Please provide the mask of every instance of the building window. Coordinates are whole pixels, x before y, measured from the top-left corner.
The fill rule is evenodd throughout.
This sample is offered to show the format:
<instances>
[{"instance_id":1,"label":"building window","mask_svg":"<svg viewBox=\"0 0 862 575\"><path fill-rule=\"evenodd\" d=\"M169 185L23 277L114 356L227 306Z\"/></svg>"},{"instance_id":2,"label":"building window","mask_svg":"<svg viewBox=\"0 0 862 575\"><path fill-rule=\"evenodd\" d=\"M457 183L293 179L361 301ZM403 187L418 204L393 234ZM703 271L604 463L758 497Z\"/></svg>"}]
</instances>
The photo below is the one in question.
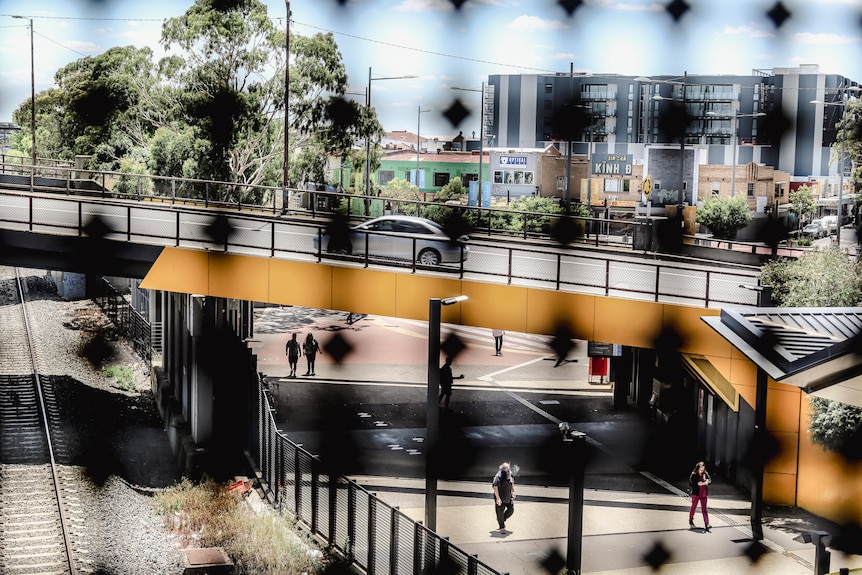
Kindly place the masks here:
<instances>
[{"instance_id":1,"label":"building window","mask_svg":"<svg viewBox=\"0 0 862 575\"><path fill-rule=\"evenodd\" d=\"M631 180L629 179L624 179L623 182L623 187L622 192L627 193L631 191L631 186L630 188Z\"/></svg>"},{"instance_id":2,"label":"building window","mask_svg":"<svg viewBox=\"0 0 862 575\"><path fill-rule=\"evenodd\" d=\"M446 185L450 180L450 174L447 172L434 172L434 187L442 187Z\"/></svg>"},{"instance_id":3,"label":"building window","mask_svg":"<svg viewBox=\"0 0 862 575\"><path fill-rule=\"evenodd\" d=\"M604 181L604 192L619 192L619 185L620 179L606 178Z\"/></svg>"},{"instance_id":4,"label":"building window","mask_svg":"<svg viewBox=\"0 0 862 575\"><path fill-rule=\"evenodd\" d=\"M394 171L392 170L378 170L378 183L381 185L386 185L395 178Z\"/></svg>"},{"instance_id":5,"label":"building window","mask_svg":"<svg viewBox=\"0 0 862 575\"><path fill-rule=\"evenodd\" d=\"M720 196L720 184L717 182L712 182L711 185L711 197L716 198Z\"/></svg>"},{"instance_id":6,"label":"building window","mask_svg":"<svg viewBox=\"0 0 862 575\"><path fill-rule=\"evenodd\" d=\"M545 93L552 93L553 89L553 84L551 83L546 83L545 86Z\"/></svg>"},{"instance_id":7,"label":"building window","mask_svg":"<svg viewBox=\"0 0 862 575\"><path fill-rule=\"evenodd\" d=\"M747 186L747 196L750 197L754 197L754 191L755 187L754 183L748 183Z\"/></svg>"}]
</instances>

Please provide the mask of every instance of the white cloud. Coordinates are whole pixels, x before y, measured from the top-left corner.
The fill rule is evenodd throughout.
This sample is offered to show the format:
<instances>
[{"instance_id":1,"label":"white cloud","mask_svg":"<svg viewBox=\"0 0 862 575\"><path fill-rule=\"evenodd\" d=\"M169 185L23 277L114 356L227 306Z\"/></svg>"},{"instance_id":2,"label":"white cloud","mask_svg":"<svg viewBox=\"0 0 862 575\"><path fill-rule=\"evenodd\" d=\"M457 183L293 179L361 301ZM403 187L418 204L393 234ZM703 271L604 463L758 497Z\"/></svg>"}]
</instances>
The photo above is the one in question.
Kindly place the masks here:
<instances>
[{"instance_id":1,"label":"white cloud","mask_svg":"<svg viewBox=\"0 0 862 575\"><path fill-rule=\"evenodd\" d=\"M84 54L90 54L95 55L100 54L105 50L100 46L92 42L75 40L68 40L63 42L63 46L64 46L76 52Z\"/></svg>"},{"instance_id":2,"label":"white cloud","mask_svg":"<svg viewBox=\"0 0 862 575\"><path fill-rule=\"evenodd\" d=\"M559 52L554 54L553 54L552 58L556 60L572 61L580 59L580 56L573 53L563 53Z\"/></svg>"},{"instance_id":3,"label":"white cloud","mask_svg":"<svg viewBox=\"0 0 862 575\"><path fill-rule=\"evenodd\" d=\"M620 0L588 0L585 4L592 5L611 10L628 11L659 12L663 11L667 8L664 4L655 2L641 2L637 0L632 1Z\"/></svg>"},{"instance_id":4,"label":"white cloud","mask_svg":"<svg viewBox=\"0 0 862 575\"><path fill-rule=\"evenodd\" d=\"M722 34L728 36L740 36L748 38L770 38L775 37L774 33L754 23L735 26L725 25L722 31Z\"/></svg>"},{"instance_id":5,"label":"white cloud","mask_svg":"<svg viewBox=\"0 0 862 575\"><path fill-rule=\"evenodd\" d=\"M798 33L793 36L795 42L802 44L831 45L839 45L852 44L862 42L862 37L844 36L832 33L818 33L805 32Z\"/></svg>"},{"instance_id":6,"label":"white cloud","mask_svg":"<svg viewBox=\"0 0 862 575\"><path fill-rule=\"evenodd\" d=\"M522 31L553 30L568 29L568 25L560 21L543 19L535 16L521 15L505 26L508 29Z\"/></svg>"}]
</instances>

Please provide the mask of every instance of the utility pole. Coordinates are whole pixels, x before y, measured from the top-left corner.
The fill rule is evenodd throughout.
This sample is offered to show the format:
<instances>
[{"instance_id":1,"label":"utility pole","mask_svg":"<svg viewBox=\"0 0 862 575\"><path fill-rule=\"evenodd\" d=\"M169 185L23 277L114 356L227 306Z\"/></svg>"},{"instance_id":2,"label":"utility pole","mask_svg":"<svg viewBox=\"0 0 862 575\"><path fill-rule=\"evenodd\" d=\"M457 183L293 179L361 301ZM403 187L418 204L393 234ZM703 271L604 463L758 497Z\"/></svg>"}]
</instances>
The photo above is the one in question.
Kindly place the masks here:
<instances>
[{"instance_id":1,"label":"utility pole","mask_svg":"<svg viewBox=\"0 0 862 575\"><path fill-rule=\"evenodd\" d=\"M283 184L282 212L286 213L289 206L289 119L289 89L290 77L289 68L290 46L290 21L291 15L290 0L285 0L286 6L286 40L285 63L285 84L284 82L285 94L284 129Z\"/></svg>"}]
</instances>

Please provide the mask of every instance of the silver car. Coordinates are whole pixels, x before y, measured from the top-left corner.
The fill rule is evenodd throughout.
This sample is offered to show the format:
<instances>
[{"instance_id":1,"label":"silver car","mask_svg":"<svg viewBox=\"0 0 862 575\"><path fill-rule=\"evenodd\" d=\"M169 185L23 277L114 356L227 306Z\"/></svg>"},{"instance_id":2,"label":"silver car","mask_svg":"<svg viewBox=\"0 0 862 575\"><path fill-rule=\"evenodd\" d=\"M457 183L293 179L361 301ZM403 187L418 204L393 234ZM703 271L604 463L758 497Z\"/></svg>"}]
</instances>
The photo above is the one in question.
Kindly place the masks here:
<instances>
[{"instance_id":1,"label":"silver car","mask_svg":"<svg viewBox=\"0 0 862 575\"><path fill-rule=\"evenodd\" d=\"M419 217L399 215L382 216L354 226L349 229L347 241L341 245L330 245L329 235L322 235L323 250L327 252L389 259L415 261L421 265L434 266L444 263L459 263L467 259L469 248L465 244L469 238L465 234L452 241L441 225L433 221ZM317 236L314 241L315 249L319 249Z\"/></svg>"}]
</instances>

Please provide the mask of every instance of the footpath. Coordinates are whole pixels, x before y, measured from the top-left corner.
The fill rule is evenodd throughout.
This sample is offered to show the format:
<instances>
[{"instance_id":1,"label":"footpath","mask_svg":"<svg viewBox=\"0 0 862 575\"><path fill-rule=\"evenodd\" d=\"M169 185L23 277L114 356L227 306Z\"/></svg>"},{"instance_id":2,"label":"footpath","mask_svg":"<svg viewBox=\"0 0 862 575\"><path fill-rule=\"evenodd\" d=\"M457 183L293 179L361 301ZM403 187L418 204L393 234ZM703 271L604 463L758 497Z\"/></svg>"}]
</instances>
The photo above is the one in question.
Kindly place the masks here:
<instances>
[{"instance_id":1,"label":"footpath","mask_svg":"<svg viewBox=\"0 0 862 575\"><path fill-rule=\"evenodd\" d=\"M835 533L837 526L796 508L764 508L763 541L754 545L750 528L750 504L745 494L718 476L710 488L709 509L711 532L704 532L700 508L695 515L696 529L688 528L689 500L677 480L678 468L643 473L619 462L632 461L626 446L610 427L597 422L588 428L589 441L626 470L624 476L600 473L591 477L584 498L581 573L596 575L643 575L658 573L673 575L732 575L755 574L808 575L814 573L815 547L793 539L802 533L819 530ZM551 575L542 562L554 555L565 560L567 547L568 489L516 483L515 513L504 532L497 531L489 476L487 481L439 481L436 532L496 570L513 575ZM318 359L316 383L373 385L385 382L422 383L427 375L426 333L421 323L389 318L368 318L360 323L363 351L344 365L333 365L326 354ZM507 334L500 374L495 378L511 396L531 386L570 387L570 393L605 391L610 398L610 386L589 381L585 358L578 358L576 381L540 381L530 376L530 368L539 373L546 342L524 334ZM317 324L296 308L285 313L297 316L280 322L275 315L268 317L270 332L255 335L260 369L277 385L297 385L304 379L284 380L288 372L283 349L291 329L300 332L314 331L322 340L333 316ZM418 522L424 520L424 480L402 477L350 476L359 483ZM473 344L458 363L470 383L473 358L485 364L493 342L484 331L462 335ZM862 574L862 558L832 551L831 569L848 568ZM632 426L643 423L643 417L634 410L624 416ZM489 436L506 426L488 427ZM479 377L473 385L484 385ZM302 358L299 372L305 371Z\"/></svg>"}]
</instances>

